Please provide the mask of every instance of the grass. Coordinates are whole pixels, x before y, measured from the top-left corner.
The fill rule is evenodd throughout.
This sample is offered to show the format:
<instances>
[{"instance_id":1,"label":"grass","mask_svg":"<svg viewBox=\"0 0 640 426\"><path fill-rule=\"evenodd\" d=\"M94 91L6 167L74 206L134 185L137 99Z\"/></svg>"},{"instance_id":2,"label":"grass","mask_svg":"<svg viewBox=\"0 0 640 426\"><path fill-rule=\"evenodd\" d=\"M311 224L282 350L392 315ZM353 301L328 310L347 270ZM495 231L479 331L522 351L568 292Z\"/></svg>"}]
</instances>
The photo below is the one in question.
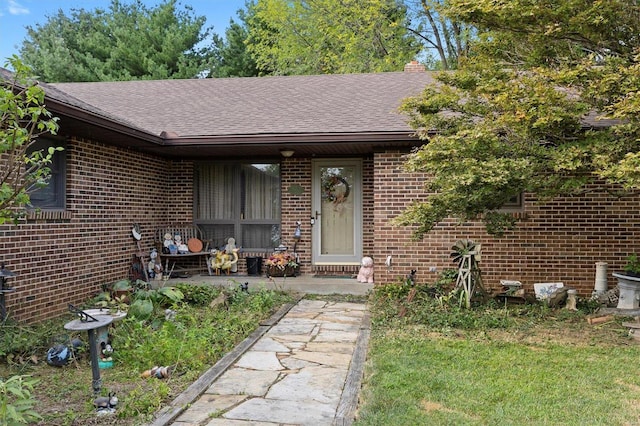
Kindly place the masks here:
<instances>
[{"instance_id":1,"label":"grass","mask_svg":"<svg viewBox=\"0 0 640 426\"><path fill-rule=\"evenodd\" d=\"M621 319L598 326L587 325L585 317L594 307L583 301L579 313L539 305L501 306L479 306L469 310L458 307L454 298L443 304L443 298L431 291L419 291L403 319L397 313L405 298L401 287L380 291L373 297L372 308L373 329L361 405L356 425L520 425L621 425L638 424L640 415L640 346L628 337Z\"/></svg>"},{"instance_id":2,"label":"grass","mask_svg":"<svg viewBox=\"0 0 640 426\"><path fill-rule=\"evenodd\" d=\"M371 425L561 425L628 425L640 423L640 347L621 325L622 319L590 326L584 318L597 308L590 302L580 300L578 312L549 308L540 304L507 306L490 303L469 309L460 308L458 297L450 293L442 283L430 288L419 286L412 303L405 302L411 286L403 284L377 287L370 299L373 328L356 426ZM120 399L117 414L110 416L96 416L92 404L91 373L86 356L64 368L53 368L43 363L42 356L69 317L30 328L5 323L0 336L0 377L15 374L28 374L40 380L34 389L37 412L45 418L39 425L136 425L148 422L161 407L176 396L254 329L260 320L267 317L291 297L279 292L260 290L249 294L231 289L223 304L211 309L209 302L220 295L220 288L181 286L185 299L176 308L175 321L166 321L161 314L144 321L128 318L118 324L113 335L115 368L102 370L103 394L114 391ZM165 380L140 378L140 373L155 365L174 365L175 373ZM341 296L316 296L344 301L364 301L363 297ZM399 318L400 307L406 307L406 316Z\"/></svg>"},{"instance_id":3,"label":"grass","mask_svg":"<svg viewBox=\"0 0 640 426\"><path fill-rule=\"evenodd\" d=\"M111 340L114 350L114 368L101 370L102 396L114 391L119 399L116 414L96 417L91 387L92 377L88 354L81 354L79 359L62 368L52 367L44 363L44 355L51 343L60 339L55 336L64 333L63 325L72 318L66 317L32 327L6 323L0 330L5 338L0 340L0 378L26 373L39 381L32 394L38 402L35 409L44 419L39 425L55 426L72 425L137 425L147 423L161 407L173 399L255 329L261 320L267 318L284 303L292 300L291 296L284 293L262 289L248 293L235 289L225 290L224 302L213 308L208 305L224 290L211 287L179 285L185 297L182 302L171 307L176 311L175 320L165 320L164 313L165 306L159 306L150 318L143 320L129 316L117 324L112 331ZM141 373L153 366L173 366L173 372L168 379L141 378ZM76 335L86 341L86 333ZM67 340L74 336L63 336Z\"/></svg>"}]
</instances>

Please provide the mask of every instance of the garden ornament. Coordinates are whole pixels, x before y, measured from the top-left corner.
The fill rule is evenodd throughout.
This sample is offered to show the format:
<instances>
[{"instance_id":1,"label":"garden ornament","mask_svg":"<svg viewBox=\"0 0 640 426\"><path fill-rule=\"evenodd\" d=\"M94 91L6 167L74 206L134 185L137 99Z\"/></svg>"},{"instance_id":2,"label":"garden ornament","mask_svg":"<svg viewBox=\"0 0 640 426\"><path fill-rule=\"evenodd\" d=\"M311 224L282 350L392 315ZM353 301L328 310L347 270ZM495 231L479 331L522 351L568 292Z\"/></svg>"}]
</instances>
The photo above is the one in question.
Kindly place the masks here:
<instances>
[{"instance_id":1,"label":"garden ornament","mask_svg":"<svg viewBox=\"0 0 640 426\"><path fill-rule=\"evenodd\" d=\"M185 254L189 252L189 250L188 245L183 242L180 234L176 234L174 238L175 244L177 247L177 252L181 254Z\"/></svg>"},{"instance_id":2,"label":"garden ornament","mask_svg":"<svg viewBox=\"0 0 640 426\"><path fill-rule=\"evenodd\" d=\"M57 344L48 350L46 356L46 360L47 364L57 367L61 367L68 364L71 359L72 355L72 350L65 345L61 344Z\"/></svg>"},{"instance_id":3,"label":"garden ornament","mask_svg":"<svg viewBox=\"0 0 640 426\"><path fill-rule=\"evenodd\" d=\"M164 236L163 247L162 249L163 253L168 254L170 253L170 247L174 244L172 235L170 233L166 233Z\"/></svg>"},{"instance_id":4,"label":"garden ornament","mask_svg":"<svg viewBox=\"0 0 640 426\"><path fill-rule=\"evenodd\" d=\"M364 256L361 261L361 266L359 272L357 276L357 281L363 283L374 283L374 263L372 257Z\"/></svg>"},{"instance_id":5,"label":"garden ornament","mask_svg":"<svg viewBox=\"0 0 640 426\"><path fill-rule=\"evenodd\" d=\"M216 275L220 275L220 271L225 271L227 275L229 274L233 265L237 264L238 260L238 249L234 249L230 254L225 251L218 251L212 250L211 264L216 273Z\"/></svg>"},{"instance_id":6,"label":"garden ornament","mask_svg":"<svg viewBox=\"0 0 640 426\"><path fill-rule=\"evenodd\" d=\"M113 393L109 393L109 395L105 397L99 397L94 400L94 405L99 411L104 410L111 410L111 412L114 410L118 402L117 396Z\"/></svg>"},{"instance_id":7,"label":"garden ornament","mask_svg":"<svg viewBox=\"0 0 640 426\"><path fill-rule=\"evenodd\" d=\"M224 250L227 254L232 253L236 250L235 238L231 237L227 239L227 243ZM237 272L237 260L236 262L232 264L230 268L230 272L235 273Z\"/></svg>"},{"instance_id":8,"label":"garden ornament","mask_svg":"<svg viewBox=\"0 0 640 426\"><path fill-rule=\"evenodd\" d=\"M157 250L155 248L150 251L150 260L148 264L148 274L149 278L155 278L159 280L162 278L162 264L160 259L158 256Z\"/></svg>"}]
</instances>

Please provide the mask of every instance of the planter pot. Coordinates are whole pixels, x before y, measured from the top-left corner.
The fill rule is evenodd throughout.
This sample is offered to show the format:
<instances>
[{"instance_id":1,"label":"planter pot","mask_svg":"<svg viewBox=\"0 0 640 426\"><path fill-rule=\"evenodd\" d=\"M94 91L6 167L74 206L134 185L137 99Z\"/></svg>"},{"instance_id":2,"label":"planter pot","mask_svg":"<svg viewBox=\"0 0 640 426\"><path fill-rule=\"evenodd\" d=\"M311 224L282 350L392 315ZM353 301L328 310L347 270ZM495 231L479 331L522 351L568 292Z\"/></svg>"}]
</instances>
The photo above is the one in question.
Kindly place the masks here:
<instances>
[{"instance_id":1,"label":"planter pot","mask_svg":"<svg viewBox=\"0 0 640 426\"><path fill-rule=\"evenodd\" d=\"M247 270L247 274L250 275L254 276L258 276L262 274L262 257L247 257L246 260Z\"/></svg>"},{"instance_id":2,"label":"planter pot","mask_svg":"<svg viewBox=\"0 0 640 426\"><path fill-rule=\"evenodd\" d=\"M617 307L619 309L638 309L640 305L640 277L631 276L624 273L613 273L613 276L618 279L619 295L619 299Z\"/></svg>"},{"instance_id":3,"label":"planter pot","mask_svg":"<svg viewBox=\"0 0 640 426\"><path fill-rule=\"evenodd\" d=\"M287 276L292 277L296 276L297 270L298 268L287 266L282 269L276 266L271 265L267 267L267 275L274 277L285 277Z\"/></svg>"}]
</instances>

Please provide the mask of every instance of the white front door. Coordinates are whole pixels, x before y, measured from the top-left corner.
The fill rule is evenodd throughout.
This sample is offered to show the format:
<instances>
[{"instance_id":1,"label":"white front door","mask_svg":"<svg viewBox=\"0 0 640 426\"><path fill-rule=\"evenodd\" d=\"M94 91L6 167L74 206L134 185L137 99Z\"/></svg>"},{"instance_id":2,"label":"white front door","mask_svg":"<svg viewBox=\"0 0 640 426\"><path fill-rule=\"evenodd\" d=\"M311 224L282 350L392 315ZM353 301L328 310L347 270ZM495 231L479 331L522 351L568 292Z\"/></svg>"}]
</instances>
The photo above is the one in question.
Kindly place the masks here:
<instances>
[{"instance_id":1,"label":"white front door","mask_svg":"<svg viewBox=\"0 0 640 426\"><path fill-rule=\"evenodd\" d=\"M359 264L362 254L362 165L360 160L354 159L325 159L313 161L312 214L314 221L312 237L313 241L313 263L317 265L341 265Z\"/></svg>"}]
</instances>

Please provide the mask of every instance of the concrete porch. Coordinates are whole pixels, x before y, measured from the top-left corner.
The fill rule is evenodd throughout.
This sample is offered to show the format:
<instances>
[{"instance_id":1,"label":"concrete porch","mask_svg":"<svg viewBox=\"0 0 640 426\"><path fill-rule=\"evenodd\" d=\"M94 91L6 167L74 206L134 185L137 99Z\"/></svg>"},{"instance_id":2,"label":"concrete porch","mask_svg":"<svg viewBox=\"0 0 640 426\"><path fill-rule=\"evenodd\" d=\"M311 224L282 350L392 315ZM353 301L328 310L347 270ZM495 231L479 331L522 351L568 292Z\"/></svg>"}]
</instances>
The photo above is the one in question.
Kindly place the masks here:
<instances>
[{"instance_id":1,"label":"concrete porch","mask_svg":"<svg viewBox=\"0 0 640 426\"><path fill-rule=\"evenodd\" d=\"M249 291L261 288L273 289L312 294L340 294L365 295L373 289L374 284L360 283L354 278L319 277L310 275L305 275L293 277L281 277L251 276L239 274L212 276L204 274L198 274L185 278L172 278L166 281L151 281L152 287L174 285L180 283L199 284L229 287L245 283L249 283Z\"/></svg>"}]
</instances>

